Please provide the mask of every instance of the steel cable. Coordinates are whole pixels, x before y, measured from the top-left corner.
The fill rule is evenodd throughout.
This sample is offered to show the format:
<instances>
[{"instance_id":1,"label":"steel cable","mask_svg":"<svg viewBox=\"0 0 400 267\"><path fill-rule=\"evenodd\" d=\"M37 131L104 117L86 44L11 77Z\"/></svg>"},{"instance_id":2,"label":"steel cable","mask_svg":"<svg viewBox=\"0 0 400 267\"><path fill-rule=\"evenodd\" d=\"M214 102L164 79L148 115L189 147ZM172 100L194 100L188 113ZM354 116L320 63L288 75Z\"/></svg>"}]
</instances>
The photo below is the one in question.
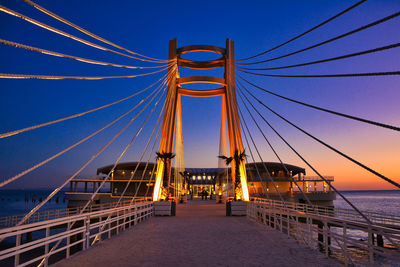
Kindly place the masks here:
<instances>
[{"instance_id":1,"label":"steel cable","mask_svg":"<svg viewBox=\"0 0 400 267\"><path fill-rule=\"evenodd\" d=\"M290 215L290 211L282 195L270 174L269 170L266 166L264 161L256 145L249 129L247 126L246 120L245 120L241 110L239 106L239 112L248 134L249 135L253 145L262 163L264 168L267 173L267 176L274 187L276 192L277 192L278 196L287 212L290 218L294 221L295 221L294 216ZM259 176L260 182L263 188L266 192L267 199L273 199L270 197L268 197L268 189L265 189L265 187L261 179L260 173L259 173L257 165L255 163L254 157L249 144L245 130L244 132L242 126L242 131L245 137L246 142L251 154L252 159L256 168L257 172ZM309 201L313 209L316 210L308 198L299 187L299 189L305 198L305 199ZM275 153L276 153L274 149L271 145L268 139L266 139L267 142ZM287 170L286 167L282 161L281 162L282 166ZM247 110L251 116L253 116L252 115L246 107ZM266 138L263 132L261 130L261 132L265 138ZM305 241L304 237L302 236L301 236L304 241ZM277 156L279 160L280 160L280 156ZM258 127L258 124L254 121L257 125ZM293 177L290 178L293 180ZM290 173L287 174L290 175Z\"/></svg>"},{"instance_id":2,"label":"steel cable","mask_svg":"<svg viewBox=\"0 0 400 267\"><path fill-rule=\"evenodd\" d=\"M264 68L250 68L237 66L238 69L245 70L272 70L285 69L299 67L306 66L323 63L342 59L358 56L373 53L382 51L395 48L400 46L400 43L397 43L393 44L377 48L367 50L354 53L348 54L341 56L324 59L320 60L303 63L283 66Z\"/></svg>"},{"instance_id":3,"label":"steel cable","mask_svg":"<svg viewBox=\"0 0 400 267\"><path fill-rule=\"evenodd\" d=\"M335 19L346 13L365 2L366 2L366 0L362 0L332 17L315 26L308 30L281 44L274 47L270 49L253 56L238 60L239 61L243 61L247 60L263 55L279 48L303 36L309 33Z\"/></svg>"},{"instance_id":4,"label":"steel cable","mask_svg":"<svg viewBox=\"0 0 400 267\"><path fill-rule=\"evenodd\" d=\"M122 158L126 153L141 132L148 119L161 99L165 91L165 89L164 88L163 92L159 98L156 102L152 109L143 123L136 133L135 135L124 149L122 153L120 155L112 168L108 174L96 190L91 196L91 197L86 203L82 209L81 209L79 214L82 214L91 203L93 202L94 198L108 179L109 179L111 174L115 169L118 164ZM49 254L50 253L55 250L62 241L62 239L60 239L50 250ZM42 266L43 264L49 256L47 256L43 258L41 262L38 266ZM74 223L68 225L67 231L71 229L74 226L75 222L72 222Z\"/></svg>"},{"instance_id":5,"label":"steel cable","mask_svg":"<svg viewBox=\"0 0 400 267\"><path fill-rule=\"evenodd\" d=\"M161 72L169 68L167 67L164 68L153 72L133 75L119 76L62 76L40 75L36 75L14 74L10 74L0 73L0 78L11 79L36 79L55 80L67 79L80 80L93 80L112 79L129 78L133 78L145 76L150 75Z\"/></svg>"},{"instance_id":6,"label":"steel cable","mask_svg":"<svg viewBox=\"0 0 400 267\"><path fill-rule=\"evenodd\" d=\"M43 127L61 122L67 120L75 118L94 112L105 108L119 103L127 100L149 89L159 82L167 76L167 74L166 74L157 81L144 89L136 93L124 98L114 102L104 105L100 107L83 112L69 116L55 120L24 128L0 134L0 139L8 137L28 131L29 131Z\"/></svg>"},{"instance_id":7,"label":"steel cable","mask_svg":"<svg viewBox=\"0 0 400 267\"><path fill-rule=\"evenodd\" d=\"M95 154L77 171L61 185L59 187L52 191L52 193L44 200L36 206L19 221L16 225L16 226L20 226L21 225L46 203L56 194L67 184L74 178L84 169L96 158L118 137L121 133L127 129L132 122L136 119L138 115L137 115L126 124L112 139L108 141L106 145L104 146ZM87 202L84 208L85 209L79 210L81 215L88 205L88 203L92 201L93 199L93 194L97 193L100 189L101 187L99 186L95 193L92 194L92 198ZM143 108L146 108L148 104L149 104L150 104L156 95L148 102L149 103ZM59 240L59 241L55 246L59 244L62 240ZM105 180L101 183L104 184L106 180ZM72 228L72 225L69 226ZM70 229L69 227L68 230ZM0 242L2 241L1 239ZM54 246L52 249L53 250Z\"/></svg>"},{"instance_id":8,"label":"steel cable","mask_svg":"<svg viewBox=\"0 0 400 267\"><path fill-rule=\"evenodd\" d=\"M77 142L61 151L50 157L44 160L28 169L27 169L12 177L0 183L0 188L18 179L27 174L40 167L58 157L91 138L107 128L127 115L137 108L139 106L145 102L152 94L158 90L158 91L152 99L160 92L161 88L159 90L158 88L155 90L144 99L139 102L139 103L116 119L106 125L102 128L96 131ZM140 115L143 110L145 109L142 109L138 114ZM146 108L148 104L145 104L147 105L143 108ZM138 115L134 118L136 119Z\"/></svg>"},{"instance_id":9,"label":"steel cable","mask_svg":"<svg viewBox=\"0 0 400 267\"><path fill-rule=\"evenodd\" d=\"M0 6L0 11L14 16L24 20L42 28L53 32L63 36L74 40L92 47L102 50L110 52L123 56L142 61L150 62L155 63L161 63L158 61L154 61L136 57L119 52L93 43L62 31L50 26L19 13L1 5Z\"/></svg>"},{"instance_id":10,"label":"steel cable","mask_svg":"<svg viewBox=\"0 0 400 267\"><path fill-rule=\"evenodd\" d=\"M89 36L98 40L102 42L110 45L125 51L131 54L133 54L145 58L156 61L165 62L169 60L163 60L149 57L129 50L125 48L111 42L80 27L77 25L59 16L40 6L32 1L28 0L24 0L26 3L32 6L42 12L56 19L57 20L62 22L84 33Z\"/></svg>"},{"instance_id":11,"label":"steel cable","mask_svg":"<svg viewBox=\"0 0 400 267\"><path fill-rule=\"evenodd\" d=\"M296 78L327 78L348 77L357 77L378 76L387 76L400 75L400 71L382 72L362 73L342 74L326 74L306 75L291 75L267 74L250 72L245 70L240 70L239 68L239 71L249 74L253 75L271 77L275 77Z\"/></svg>"},{"instance_id":12,"label":"steel cable","mask_svg":"<svg viewBox=\"0 0 400 267\"><path fill-rule=\"evenodd\" d=\"M372 224L368 217L367 217L356 207L341 193L327 180L310 164L286 141L264 117L254 106L243 93L242 93L246 100L252 107L263 120L288 147L304 162L323 180L337 193L358 213L369 223ZM244 102L242 103L246 106L247 106Z\"/></svg>"},{"instance_id":13,"label":"steel cable","mask_svg":"<svg viewBox=\"0 0 400 267\"><path fill-rule=\"evenodd\" d=\"M266 119L262 115L254 106L248 99L245 94L244 95L242 91L242 95L246 98L247 101L257 113L263 120L291 150L305 163L324 181L338 194L342 197L342 199L354 209L360 216L364 218L369 225L373 225L372 221L366 216L356 207L339 191L326 179L307 161L288 143ZM395 243L392 239L391 237L384 233L383 232L382 230L378 229L378 232L385 237L398 249L400 249L400 246ZM315 209L313 205L311 205L314 209ZM246 106L244 102L242 103Z\"/></svg>"},{"instance_id":14,"label":"steel cable","mask_svg":"<svg viewBox=\"0 0 400 267\"><path fill-rule=\"evenodd\" d=\"M340 39L344 37L349 36L353 34L369 28L389 20L395 18L400 15L400 11L386 17L373 22L369 24L365 25L353 30L335 37L331 38L327 40L316 44L296 51L280 56L260 61L253 62L247 63L236 63L239 65L251 65L269 62L284 58L303 52L323 45Z\"/></svg>"},{"instance_id":15,"label":"steel cable","mask_svg":"<svg viewBox=\"0 0 400 267\"><path fill-rule=\"evenodd\" d=\"M2 39L0 39L0 43L18 48L20 48L41 53L43 54L50 55L58 57L62 57L76 60L77 61L91 64L100 65L119 67L133 69L148 69L161 68L167 66L168 64L161 65L157 66L135 66L118 64L100 61L84 58L74 56L61 53L30 46L10 41Z\"/></svg>"},{"instance_id":16,"label":"steel cable","mask_svg":"<svg viewBox=\"0 0 400 267\"><path fill-rule=\"evenodd\" d=\"M242 80L256 88L261 90L265 92L283 99L302 105L315 109L329 113L358 121L385 128L397 131L400 131L400 127L390 125L381 123L379 122L369 120L338 112L330 110L316 106L309 104L283 96L256 85L256 84L253 83L244 78L240 75L236 74ZM239 84L242 84L239 82L238 80Z\"/></svg>"},{"instance_id":17,"label":"steel cable","mask_svg":"<svg viewBox=\"0 0 400 267\"><path fill-rule=\"evenodd\" d=\"M149 162L159 135L161 127L159 127L159 123L165 106L165 102L159 114L155 127L154 127L150 137L148 140L139 160L126 185L118 200L114 206L114 208L117 208L125 194L129 186L135 175L137 170L140 165L150 143L153 138L156 129L158 129L156 135L151 151L149 154L144 170L142 172L142 176L138 186L135 191L135 193L130 203L131 206L136 197L148 166ZM104 228L111 217L111 215L109 215L105 221L103 223L99 231L99 232L103 231ZM92 245L97 241L100 235L98 234L97 234L92 242Z\"/></svg>"},{"instance_id":18,"label":"steel cable","mask_svg":"<svg viewBox=\"0 0 400 267\"><path fill-rule=\"evenodd\" d=\"M258 129L262 134L264 138L275 155L279 161L281 165L286 172L293 183L295 184L310 206L314 206L310 200L305 194L301 188L290 173L286 166L283 162L279 155L268 139L263 132L253 116L248 108L245 104L241 94L238 94L240 98L246 109L250 115L253 121L256 125ZM260 158L261 159L262 159L260 154L257 148L256 149L256 150ZM256 147L254 140L252 140L254 146ZM265 164L263 162L264 167L266 168ZM241 93L241 91L240 87L238 87L240 91ZM274 188L278 191L277 187ZM268 171L268 175L270 176L269 173Z\"/></svg>"},{"instance_id":19,"label":"steel cable","mask_svg":"<svg viewBox=\"0 0 400 267\"><path fill-rule=\"evenodd\" d=\"M269 110L274 114L289 124L305 134L326 147L340 155L345 158L349 160L368 171L386 181L399 188L400 188L400 184L392 180L372 169L362 163L347 155L318 138L309 133L293 123L282 116L273 110L268 106L252 94L247 88L243 87L246 91L249 94L259 103L263 106Z\"/></svg>"}]
</instances>

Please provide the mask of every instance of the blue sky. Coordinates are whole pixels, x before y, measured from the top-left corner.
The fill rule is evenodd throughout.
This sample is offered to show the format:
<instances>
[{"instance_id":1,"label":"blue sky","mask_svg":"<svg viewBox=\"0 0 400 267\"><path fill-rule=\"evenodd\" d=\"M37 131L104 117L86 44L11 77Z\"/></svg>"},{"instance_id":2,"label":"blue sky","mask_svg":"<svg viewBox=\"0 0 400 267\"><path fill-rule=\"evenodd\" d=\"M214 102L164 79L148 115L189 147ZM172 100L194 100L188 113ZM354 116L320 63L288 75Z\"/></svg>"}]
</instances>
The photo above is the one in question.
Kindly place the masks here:
<instances>
[{"instance_id":1,"label":"blue sky","mask_svg":"<svg viewBox=\"0 0 400 267\"><path fill-rule=\"evenodd\" d=\"M226 37L234 40L237 59L253 55L285 41L345 9L357 1L112 1L73 1L36 1L40 5L88 30L122 46L151 57L166 59L168 54L168 40L178 38L178 47L193 44L208 44L225 47ZM93 81L57 80L0 80L0 133L52 120L100 106L127 96L147 86L163 75L153 75L150 77ZM399 77L305 79L267 78L247 76L253 82L286 96L339 111L399 126ZM400 139L397 133L315 111L254 91L266 103L293 121L347 153L399 182ZM87 116L0 140L0 179L6 179L59 151L108 123L142 99L137 98ZM184 97L182 102L185 157L187 167L215 167L217 163L221 101L219 97L199 99ZM126 75L144 72L107 66L97 66L0 45L0 73L85 76ZM265 116L325 175L334 175L340 188L392 188L371 175L326 150L264 110ZM7 14L0 13L0 38L67 54L104 61L134 65L143 63L87 46L45 30ZM264 66L277 66L299 63L351 53L399 42L400 17L342 40ZM10 185L14 188L31 187L51 187L59 184L76 170L128 121L124 120L84 144ZM378 1L371 0L310 34L273 52L269 56L276 56L319 42L399 11L399 1ZM344 73L399 70L400 48L387 51L328 63L272 72L282 74L305 74ZM83 172L82 176L95 175L96 168L113 162L138 128L141 118ZM3 1L2 5L60 29L88 40L92 39L40 12L22 1ZM267 128L263 127L285 162L305 166ZM154 124L155 115L123 161L136 161ZM253 124L249 124L266 161L276 161ZM182 76L203 74L221 76L221 70L203 72L183 69ZM214 58L201 53L190 57L196 59Z\"/></svg>"}]
</instances>

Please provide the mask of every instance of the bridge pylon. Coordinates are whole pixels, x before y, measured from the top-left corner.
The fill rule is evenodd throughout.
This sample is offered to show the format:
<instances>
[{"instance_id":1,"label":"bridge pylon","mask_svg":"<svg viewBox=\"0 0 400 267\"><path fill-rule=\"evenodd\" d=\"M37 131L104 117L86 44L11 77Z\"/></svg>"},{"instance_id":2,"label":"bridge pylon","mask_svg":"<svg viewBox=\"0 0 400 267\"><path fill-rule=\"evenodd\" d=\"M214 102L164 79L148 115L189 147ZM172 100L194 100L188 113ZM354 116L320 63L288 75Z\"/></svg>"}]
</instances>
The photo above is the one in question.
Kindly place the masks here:
<instances>
[{"instance_id":1,"label":"bridge pylon","mask_svg":"<svg viewBox=\"0 0 400 267\"><path fill-rule=\"evenodd\" d=\"M222 96L220 149L220 153L226 154L226 129L228 130L229 148L230 157L234 155L235 151L243 152L243 147L235 85L235 73L234 42L229 39L226 40L226 48L207 45L194 45L177 48L177 40L174 39L169 42L169 58L171 63L168 70L168 84L159 150L160 153L173 153L174 139L175 141L175 189L180 188L177 184L181 178L178 173L184 169L182 134L181 96L202 97ZM172 159L157 159L157 171L153 194L153 200L156 201L166 198L169 193L172 164ZM178 67L204 70L223 67L225 68L224 77L202 76L179 77ZM240 182L238 188L233 190L239 190L239 198L243 200L249 200L245 160L239 163ZM182 57L183 54L193 52L201 52L219 53L221 56L219 59L207 61L196 61L187 59ZM221 86L217 89L205 90L194 90L185 88L184 85L191 83L209 83ZM235 161L233 160L230 165L232 181L232 188L235 185Z\"/></svg>"}]
</instances>

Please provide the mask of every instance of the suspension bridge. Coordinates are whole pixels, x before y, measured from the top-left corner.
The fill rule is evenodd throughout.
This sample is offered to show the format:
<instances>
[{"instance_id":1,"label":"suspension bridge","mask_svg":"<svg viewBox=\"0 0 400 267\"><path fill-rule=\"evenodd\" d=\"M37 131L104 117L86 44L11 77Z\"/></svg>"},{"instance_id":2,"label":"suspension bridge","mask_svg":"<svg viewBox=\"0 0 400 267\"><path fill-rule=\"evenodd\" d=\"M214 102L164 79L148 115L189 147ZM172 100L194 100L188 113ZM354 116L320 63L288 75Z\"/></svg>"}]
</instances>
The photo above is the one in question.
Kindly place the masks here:
<instances>
[{"instance_id":1,"label":"suspension bridge","mask_svg":"<svg viewBox=\"0 0 400 267\"><path fill-rule=\"evenodd\" d=\"M279 113L257 95L261 93L308 108L396 133L400 132L400 127L297 100L264 87L252 79L256 76L288 79L359 78L370 76L399 76L400 71L379 71L350 73L274 74L272 70L284 70L361 56L398 48L400 42L334 57L293 64L270 67L267 63L308 51L398 18L400 11L312 45L280 56L268 57L269 53L297 40L350 12L358 9L366 0L359 1L317 25L276 46L246 58L236 57L234 40L227 39L225 47L206 45L179 46L177 39L169 40L168 59L160 59L140 54L103 38L75 24L30 0L24 0L28 5L64 25L78 31L87 38L82 38L0 5L0 11L40 28L68 38L81 44L130 59L134 65L120 64L53 51L0 38L1 45L78 62L142 71L131 75L105 76L64 76L10 73L0 73L0 79L99 80L148 77L148 85L133 94L99 107L54 120L7 132L0 133L1 141L20 134L34 134L35 130L78 118L137 98L138 103L97 130L30 167L0 181L0 187L11 184L89 140L124 119L129 120L115 135L102 145L70 176L29 212L0 218L0 241L4 244L0 251L0 263L5 265L24 266L46 266L57 262L60 266L81 265L181 265L185 263L193 265L268 265L291 266L295 264L330 266L343 264L347 266L383 265L396 266L400 264L400 215L361 210L334 186L334 177L324 175L291 143L277 129L266 116L271 114L317 143L396 188L400 188L398 182L344 151L340 150ZM202 98L219 96L222 100L219 143L218 168L185 168L182 122L181 96ZM132 125L138 125L137 130L130 133L131 138L111 165L98 168L96 177L81 177L81 173ZM285 163L263 128L268 126L276 135L316 176L305 176L305 168ZM149 129L143 151L135 150L139 159L135 162L121 162L138 140ZM66 190L67 208L48 210L42 208L62 190ZM211 69L223 69L223 77L211 76L183 76L182 68L205 72ZM185 55L195 52L215 53L219 58L206 61L189 60ZM216 85L215 89L195 90L184 86L193 83ZM275 162L263 158L261 148L266 144L276 158ZM333 199L341 197L348 205L349 209L334 207ZM262 135L264 143L259 145L254 137L256 133ZM363 241L355 237L354 232L367 238ZM187 245L188 235L196 241Z\"/></svg>"}]
</instances>

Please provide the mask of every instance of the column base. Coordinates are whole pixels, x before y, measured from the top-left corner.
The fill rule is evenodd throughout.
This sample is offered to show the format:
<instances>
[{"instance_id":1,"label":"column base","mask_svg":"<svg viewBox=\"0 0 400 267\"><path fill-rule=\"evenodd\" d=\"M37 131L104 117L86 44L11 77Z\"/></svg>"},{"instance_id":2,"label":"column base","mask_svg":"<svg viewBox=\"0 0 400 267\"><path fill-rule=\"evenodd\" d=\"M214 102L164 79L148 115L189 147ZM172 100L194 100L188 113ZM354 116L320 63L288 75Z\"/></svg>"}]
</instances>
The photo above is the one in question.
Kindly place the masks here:
<instances>
[{"instance_id":1,"label":"column base","mask_svg":"<svg viewBox=\"0 0 400 267\"><path fill-rule=\"evenodd\" d=\"M226 202L226 216L246 216L247 214L247 202L245 201L229 201L231 202Z\"/></svg>"},{"instance_id":2,"label":"column base","mask_svg":"<svg viewBox=\"0 0 400 267\"><path fill-rule=\"evenodd\" d=\"M158 201L154 202L154 215L157 216L175 216L176 212L176 203L173 201Z\"/></svg>"}]
</instances>

